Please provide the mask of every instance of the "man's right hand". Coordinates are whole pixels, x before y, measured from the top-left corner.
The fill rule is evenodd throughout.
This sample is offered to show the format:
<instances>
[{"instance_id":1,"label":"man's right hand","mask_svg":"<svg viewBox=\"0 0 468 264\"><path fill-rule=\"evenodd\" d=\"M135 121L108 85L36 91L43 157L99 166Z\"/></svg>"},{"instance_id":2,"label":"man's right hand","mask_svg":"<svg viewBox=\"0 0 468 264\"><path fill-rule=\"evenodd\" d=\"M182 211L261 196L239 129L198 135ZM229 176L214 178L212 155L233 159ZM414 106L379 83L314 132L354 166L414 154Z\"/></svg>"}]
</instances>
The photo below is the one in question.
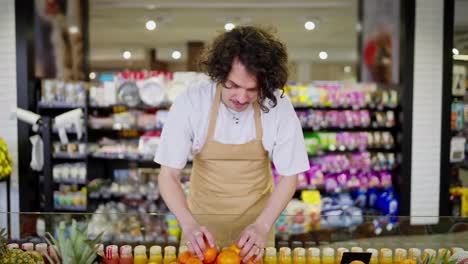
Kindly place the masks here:
<instances>
[{"instance_id":1,"label":"man's right hand","mask_svg":"<svg viewBox=\"0 0 468 264\"><path fill-rule=\"evenodd\" d=\"M183 225L182 229L186 240L186 245L190 252L196 255L200 260L204 260L203 254L207 249L206 242L208 242L209 247L215 247L214 239L212 235L207 228L196 223L195 224L191 224L184 227Z\"/></svg>"}]
</instances>

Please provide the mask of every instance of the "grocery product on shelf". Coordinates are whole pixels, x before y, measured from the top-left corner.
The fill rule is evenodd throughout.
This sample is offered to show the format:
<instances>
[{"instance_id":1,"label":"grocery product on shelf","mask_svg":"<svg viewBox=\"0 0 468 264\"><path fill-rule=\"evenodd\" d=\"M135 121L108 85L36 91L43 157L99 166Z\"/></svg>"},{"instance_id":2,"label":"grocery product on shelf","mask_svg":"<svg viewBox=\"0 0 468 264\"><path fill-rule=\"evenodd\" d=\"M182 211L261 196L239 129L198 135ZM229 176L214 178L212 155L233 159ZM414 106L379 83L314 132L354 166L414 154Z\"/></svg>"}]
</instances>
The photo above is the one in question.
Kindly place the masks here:
<instances>
[{"instance_id":1,"label":"grocery product on shelf","mask_svg":"<svg viewBox=\"0 0 468 264\"><path fill-rule=\"evenodd\" d=\"M385 107L395 108L398 104L398 95L396 91L392 89L386 90L379 90L376 84L370 83L354 83L332 82L313 82L309 84L289 84L285 87L285 91L291 99L291 102L296 106L309 106L329 108L349 107L356 108L362 108L366 107L379 109Z\"/></svg>"},{"instance_id":2,"label":"grocery product on shelf","mask_svg":"<svg viewBox=\"0 0 468 264\"><path fill-rule=\"evenodd\" d=\"M40 104L46 106L64 106L68 105L73 106L84 106L86 102L86 88L89 84L82 82L73 82L69 81L65 82L60 80L48 79L42 80L42 84L41 99Z\"/></svg>"},{"instance_id":3,"label":"grocery product on shelf","mask_svg":"<svg viewBox=\"0 0 468 264\"><path fill-rule=\"evenodd\" d=\"M322 254L322 264L334 264L335 262L335 250L333 248L327 247L323 249Z\"/></svg>"},{"instance_id":4,"label":"grocery product on shelf","mask_svg":"<svg viewBox=\"0 0 468 264\"><path fill-rule=\"evenodd\" d=\"M146 247L142 245L139 245L135 247L134 252L134 264L146 264L148 260L146 253Z\"/></svg>"},{"instance_id":5,"label":"grocery product on shelf","mask_svg":"<svg viewBox=\"0 0 468 264\"><path fill-rule=\"evenodd\" d=\"M306 264L306 251L304 248L298 247L293 250L293 263L296 264Z\"/></svg>"},{"instance_id":6,"label":"grocery product on shelf","mask_svg":"<svg viewBox=\"0 0 468 264\"><path fill-rule=\"evenodd\" d=\"M86 211L87 199L87 188L83 186L80 190L76 185L69 186L60 184L59 189L60 190L54 191L53 195L54 205L54 209L61 210L82 211Z\"/></svg>"},{"instance_id":7,"label":"grocery product on shelf","mask_svg":"<svg viewBox=\"0 0 468 264\"><path fill-rule=\"evenodd\" d=\"M278 262L280 264L292 264L291 253L291 249L287 247L282 247L279 249L279 253Z\"/></svg>"},{"instance_id":8,"label":"grocery product on shelf","mask_svg":"<svg viewBox=\"0 0 468 264\"><path fill-rule=\"evenodd\" d=\"M118 251L118 246L116 245L108 245L106 248L106 264L118 264L120 261L120 257Z\"/></svg>"},{"instance_id":9,"label":"grocery product on shelf","mask_svg":"<svg viewBox=\"0 0 468 264\"><path fill-rule=\"evenodd\" d=\"M170 264L176 261L177 259L176 252L176 248L173 246L166 246L164 249L164 253L163 264Z\"/></svg>"},{"instance_id":10,"label":"grocery product on shelf","mask_svg":"<svg viewBox=\"0 0 468 264\"><path fill-rule=\"evenodd\" d=\"M67 163L57 164L53 166L52 174L53 178L56 183L82 184L86 184L87 175L86 164L82 162L78 163Z\"/></svg>"},{"instance_id":11,"label":"grocery product on shelf","mask_svg":"<svg viewBox=\"0 0 468 264\"><path fill-rule=\"evenodd\" d=\"M132 251L133 250L131 246L129 245L125 245L120 247L120 255L119 264L133 264L134 262ZM137 249L136 247L135 250Z\"/></svg>"},{"instance_id":12,"label":"grocery product on shelf","mask_svg":"<svg viewBox=\"0 0 468 264\"><path fill-rule=\"evenodd\" d=\"M162 264L162 259L163 259L162 255L162 251L161 246L151 246L150 248L149 262L152 262L156 264Z\"/></svg>"},{"instance_id":13,"label":"grocery product on shelf","mask_svg":"<svg viewBox=\"0 0 468 264\"><path fill-rule=\"evenodd\" d=\"M378 264L379 262L378 255L379 253L377 249L369 248L365 251L372 254L371 255L371 256L369 264Z\"/></svg>"}]
</instances>

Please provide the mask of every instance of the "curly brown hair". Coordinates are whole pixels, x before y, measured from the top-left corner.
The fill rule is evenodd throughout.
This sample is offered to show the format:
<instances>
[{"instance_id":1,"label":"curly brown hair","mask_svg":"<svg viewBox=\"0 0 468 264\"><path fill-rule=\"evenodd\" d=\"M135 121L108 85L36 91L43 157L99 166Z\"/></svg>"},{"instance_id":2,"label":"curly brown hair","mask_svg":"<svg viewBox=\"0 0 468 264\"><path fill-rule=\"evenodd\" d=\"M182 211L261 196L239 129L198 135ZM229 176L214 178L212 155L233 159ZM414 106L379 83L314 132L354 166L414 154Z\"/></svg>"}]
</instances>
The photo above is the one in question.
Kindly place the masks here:
<instances>
[{"instance_id":1,"label":"curly brown hair","mask_svg":"<svg viewBox=\"0 0 468 264\"><path fill-rule=\"evenodd\" d=\"M224 84L230 71L234 59L238 58L241 63L246 67L248 72L256 76L259 88L259 101L261 108L264 112L270 111L264 104L266 98L271 99L270 107L274 107L278 104L274 92L278 89L283 90L288 78L288 74L287 63L288 57L285 45L275 36L269 30L251 26L243 26L235 28L216 37L213 42L205 51L200 62L201 68L209 75L211 79L219 83Z\"/></svg>"}]
</instances>

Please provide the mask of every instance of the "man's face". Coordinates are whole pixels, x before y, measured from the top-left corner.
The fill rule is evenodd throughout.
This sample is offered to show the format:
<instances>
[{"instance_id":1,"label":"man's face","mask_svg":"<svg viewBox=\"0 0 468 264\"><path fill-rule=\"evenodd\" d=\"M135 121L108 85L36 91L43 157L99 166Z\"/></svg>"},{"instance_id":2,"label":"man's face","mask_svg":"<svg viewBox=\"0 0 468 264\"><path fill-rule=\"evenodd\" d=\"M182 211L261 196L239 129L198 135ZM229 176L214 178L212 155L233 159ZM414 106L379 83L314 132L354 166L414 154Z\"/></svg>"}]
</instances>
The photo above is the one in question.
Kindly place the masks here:
<instances>
[{"instance_id":1,"label":"man's face","mask_svg":"<svg viewBox=\"0 0 468 264\"><path fill-rule=\"evenodd\" d=\"M224 104L228 106L232 110L239 112L246 110L249 105L253 103L258 99L257 77L249 73L244 65L236 58L232 64L231 70L227 77L227 79L223 86L221 98Z\"/></svg>"}]
</instances>

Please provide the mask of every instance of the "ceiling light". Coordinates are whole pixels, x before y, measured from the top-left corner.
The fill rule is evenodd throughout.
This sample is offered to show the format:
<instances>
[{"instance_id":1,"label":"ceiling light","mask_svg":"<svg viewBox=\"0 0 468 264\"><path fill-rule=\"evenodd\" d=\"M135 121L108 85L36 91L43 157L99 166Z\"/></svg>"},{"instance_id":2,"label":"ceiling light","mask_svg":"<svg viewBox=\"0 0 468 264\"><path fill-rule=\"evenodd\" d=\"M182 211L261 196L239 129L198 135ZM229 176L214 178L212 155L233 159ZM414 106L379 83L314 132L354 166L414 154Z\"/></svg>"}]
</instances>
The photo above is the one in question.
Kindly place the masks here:
<instances>
[{"instance_id":1,"label":"ceiling light","mask_svg":"<svg viewBox=\"0 0 468 264\"><path fill-rule=\"evenodd\" d=\"M351 71L351 66L348 65L344 67L344 72L346 73L350 73Z\"/></svg>"},{"instance_id":2,"label":"ceiling light","mask_svg":"<svg viewBox=\"0 0 468 264\"><path fill-rule=\"evenodd\" d=\"M96 77L96 73L94 72L90 72L89 75L89 79L94 80Z\"/></svg>"},{"instance_id":3,"label":"ceiling light","mask_svg":"<svg viewBox=\"0 0 468 264\"><path fill-rule=\"evenodd\" d=\"M124 51L122 54L123 58L127 60L131 58L132 55L130 51Z\"/></svg>"},{"instance_id":4,"label":"ceiling light","mask_svg":"<svg viewBox=\"0 0 468 264\"><path fill-rule=\"evenodd\" d=\"M230 31L235 28L235 24L228 22L230 23L226 23L224 27L226 31Z\"/></svg>"},{"instance_id":5,"label":"ceiling light","mask_svg":"<svg viewBox=\"0 0 468 264\"><path fill-rule=\"evenodd\" d=\"M455 48L453 48L452 51L453 55L459 55L459 50Z\"/></svg>"},{"instance_id":6,"label":"ceiling light","mask_svg":"<svg viewBox=\"0 0 468 264\"><path fill-rule=\"evenodd\" d=\"M151 31L155 29L156 29L157 25L155 21L153 20L148 20L146 23L146 29Z\"/></svg>"},{"instance_id":7,"label":"ceiling light","mask_svg":"<svg viewBox=\"0 0 468 264\"><path fill-rule=\"evenodd\" d=\"M309 30L314 30L316 26L316 24L312 21L307 21L304 25L305 29L311 31Z\"/></svg>"},{"instance_id":8,"label":"ceiling light","mask_svg":"<svg viewBox=\"0 0 468 264\"><path fill-rule=\"evenodd\" d=\"M172 55L172 58L176 60L180 59L182 55L181 52L176 50L177 51L173 51L171 57Z\"/></svg>"},{"instance_id":9,"label":"ceiling light","mask_svg":"<svg viewBox=\"0 0 468 264\"><path fill-rule=\"evenodd\" d=\"M70 26L68 29L69 33L71 34L75 34L79 32L79 28L76 26Z\"/></svg>"},{"instance_id":10,"label":"ceiling light","mask_svg":"<svg viewBox=\"0 0 468 264\"><path fill-rule=\"evenodd\" d=\"M328 57L328 53L324 51L321 51L319 54L319 58L323 60L326 60Z\"/></svg>"}]
</instances>

